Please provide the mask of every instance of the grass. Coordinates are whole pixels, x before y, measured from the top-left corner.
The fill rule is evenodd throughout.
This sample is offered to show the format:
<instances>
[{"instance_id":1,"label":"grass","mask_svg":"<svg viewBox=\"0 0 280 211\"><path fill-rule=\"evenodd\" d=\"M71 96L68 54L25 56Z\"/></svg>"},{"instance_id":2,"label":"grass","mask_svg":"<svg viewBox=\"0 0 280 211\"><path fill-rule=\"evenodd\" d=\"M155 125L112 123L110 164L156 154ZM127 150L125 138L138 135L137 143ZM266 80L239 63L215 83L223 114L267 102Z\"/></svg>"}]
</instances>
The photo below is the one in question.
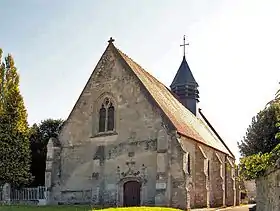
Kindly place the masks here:
<instances>
[{"instance_id":1,"label":"grass","mask_svg":"<svg viewBox=\"0 0 280 211\"><path fill-rule=\"evenodd\" d=\"M17 205L13 205L9 206L0 206L0 211L38 211L36 210L41 211L88 211L92 210L90 206L62 206L64 205L56 206L31 206L33 205L27 206L22 205L16 206Z\"/></svg>"},{"instance_id":2,"label":"grass","mask_svg":"<svg viewBox=\"0 0 280 211\"><path fill-rule=\"evenodd\" d=\"M0 206L0 211L47 211L89 211L96 210L98 209L94 209L89 206L62 206L64 205L56 206L25 206L21 205L19 206ZM107 211L178 211L180 210L171 208L153 207L128 207L126 208L114 208L100 209L98 210Z\"/></svg>"},{"instance_id":3,"label":"grass","mask_svg":"<svg viewBox=\"0 0 280 211\"><path fill-rule=\"evenodd\" d=\"M177 209L171 208L155 207L131 207L127 208L113 208L103 209L103 211L180 211Z\"/></svg>"}]
</instances>

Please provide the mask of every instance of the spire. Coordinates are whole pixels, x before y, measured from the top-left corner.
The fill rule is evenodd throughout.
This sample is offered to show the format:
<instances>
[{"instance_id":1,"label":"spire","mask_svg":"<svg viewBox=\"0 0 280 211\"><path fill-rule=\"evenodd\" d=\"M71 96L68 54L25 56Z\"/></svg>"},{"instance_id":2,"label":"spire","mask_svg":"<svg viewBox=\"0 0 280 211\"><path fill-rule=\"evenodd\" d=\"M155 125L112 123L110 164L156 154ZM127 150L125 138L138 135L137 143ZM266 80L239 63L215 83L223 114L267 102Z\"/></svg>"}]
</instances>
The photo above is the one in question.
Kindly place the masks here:
<instances>
[{"instance_id":1,"label":"spire","mask_svg":"<svg viewBox=\"0 0 280 211\"><path fill-rule=\"evenodd\" d=\"M183 105L187 108L195 115L197 114L197 104L199 101L198 83L196 81L190 69L186 59L185 52L185 46L189 45L189 43L186 44L185 40L185 36L184 35L183 43L184 44L180 45L184 50L183 59L179 68L170 86L172 92L176 94Z\"/></svg>"},{"instance_id":2,"label":"spire","mask_svg":"<svg viewBox=\"0 0 280 211\"><path fill-rule=\"evenodd\" d=\"M179 46L183 47L184 50L183 59L175 77L171 85L171 88L177 86L186 85L190 83L191 84L196 84L198 87L198 85L192 73L186 60L185 53L185 46L189 45L189 43L186 44L185 41L185 36L184 34L183 40L183 44Z\"/></svg>"},{"instance_id":3,"label":"spire","mask_svg":"<svg viewBox=\"0 0 280 211\"><path fill-rule=\"evenodd\" d=\"M183 56L183 59L179 68L176 74L174 79L173 80L171 86L171 88L176 86L180 86L189 84L193 84L198 86L198 85L192 73L186 60L185 56Z\"/></svg>"}]
</instances>

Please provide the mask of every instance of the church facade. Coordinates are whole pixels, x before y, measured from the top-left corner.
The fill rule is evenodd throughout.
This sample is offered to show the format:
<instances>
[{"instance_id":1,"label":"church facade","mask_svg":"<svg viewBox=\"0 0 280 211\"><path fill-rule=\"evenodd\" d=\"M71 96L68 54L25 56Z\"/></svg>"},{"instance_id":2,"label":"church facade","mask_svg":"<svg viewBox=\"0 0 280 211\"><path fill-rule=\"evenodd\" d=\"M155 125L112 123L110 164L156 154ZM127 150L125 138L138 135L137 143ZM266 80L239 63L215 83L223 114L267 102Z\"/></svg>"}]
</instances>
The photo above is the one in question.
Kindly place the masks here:
<instances>
[{"instance_id":1,"label":"church facade","mask_svg":"<svg viewBox=\"0 0 280 211\"><path fill-rule=\"evenodd\" d=\"M198 85L192 74L184 56L180 67L169 89L130 58L114 46L112 38L109 43L83 90L68 118L65 122L57 139L50 139L48 146L45 181L48 192L48 200L50 204L62 203L66 204L85 203L106 207L127 206L165 206L185 209L201 207L215 207L237 205L239 201L239 191L235 176L236 172L234 165L235 161L234 156L198 107L199 94Z\"/></svg>"}]
</instances>

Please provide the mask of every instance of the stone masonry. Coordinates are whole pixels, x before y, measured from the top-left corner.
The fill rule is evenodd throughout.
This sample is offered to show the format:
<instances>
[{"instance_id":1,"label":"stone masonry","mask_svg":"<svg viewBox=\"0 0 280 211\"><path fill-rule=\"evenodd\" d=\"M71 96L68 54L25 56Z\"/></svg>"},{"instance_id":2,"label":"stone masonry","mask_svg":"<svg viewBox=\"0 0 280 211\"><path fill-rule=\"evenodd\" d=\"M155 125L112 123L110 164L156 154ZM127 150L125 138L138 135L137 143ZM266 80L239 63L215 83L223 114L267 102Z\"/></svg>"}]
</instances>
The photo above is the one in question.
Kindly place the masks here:
<instances>
[{"instance_id":1,"label":"stone masonry","mask_svg":"<svg viewBox=\"0 0 280 211\"><path fill-rule=\"evenodd\" d=\"M256 190L257 195L256 199L257 207L257 211L279 211L280 209L280 165L278 168L272 169L266 172L264 176L257 179L256 180Z\"/></svg>"},{"instance_id":2,"label":"stone masonry","mask_svg":"<svg viewBox=\"0 0 280 211\"><path fill-rule=\"evenodd\" d=\"M109 207L124 206L127 200L126 188L129 183L140 184L139 205L164 206L186 209L197 207L216 207L236 204L234 169L233 165L234 159L219 151L186 137L178 135L174 127L160 109L137 78L117 56L113 45L109 44L96 67L68 118L64 124L58 140L50 139L48 146L46 175L46 186L48 190L48 204L75 204L89 203L95 206ZM114 131L99 132L99 110L107 100L114 106Z\"/></svg>"}]
</instances>

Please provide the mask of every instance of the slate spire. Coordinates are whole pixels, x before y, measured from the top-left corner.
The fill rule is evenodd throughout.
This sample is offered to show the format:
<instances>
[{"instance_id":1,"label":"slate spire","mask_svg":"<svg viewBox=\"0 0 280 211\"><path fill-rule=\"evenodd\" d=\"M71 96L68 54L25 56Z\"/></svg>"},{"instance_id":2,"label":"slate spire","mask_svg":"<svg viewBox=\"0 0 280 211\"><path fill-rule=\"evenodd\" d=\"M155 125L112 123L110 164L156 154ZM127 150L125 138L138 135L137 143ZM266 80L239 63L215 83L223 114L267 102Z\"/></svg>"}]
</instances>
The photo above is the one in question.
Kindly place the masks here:
<instances>
[{"instance_id":1,"label":"slate spire","mask_svg":"<svg viewBox=\"0 0 280 211\"><path fill-rule=\"evenodd\" d=\"M189 44L185 44L185 35L184 37L184 42L182 46L184 47L184 52L183 59L179 68L171 85L170 86L172 92L177 95L181 103L195 115L197 115L197 105L199 101L199 97L198 84L195 79L190 69L186 59L185 52L185 46Z\"/></svg>"}]
</instances>

